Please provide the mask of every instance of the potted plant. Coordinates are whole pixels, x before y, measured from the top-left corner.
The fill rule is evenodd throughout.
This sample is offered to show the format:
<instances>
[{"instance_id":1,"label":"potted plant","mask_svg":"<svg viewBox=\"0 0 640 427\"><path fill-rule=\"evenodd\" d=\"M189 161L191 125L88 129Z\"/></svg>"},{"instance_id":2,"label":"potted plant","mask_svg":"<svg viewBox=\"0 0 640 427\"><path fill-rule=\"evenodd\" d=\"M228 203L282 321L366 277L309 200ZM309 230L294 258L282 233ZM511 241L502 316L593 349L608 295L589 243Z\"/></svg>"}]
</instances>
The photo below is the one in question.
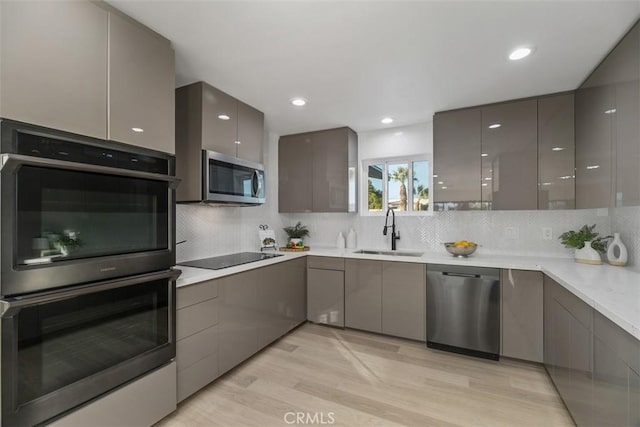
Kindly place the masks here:
<instances>
[{"instance_id":1,"label":"potted plant","mask_svg":"<svg viewBox=\"0 0 640 427\"><path fill-rule=\"evenodd\" d=\"M309 235L309 231L307 227L302 225L300 221L294 226L285 227L284 230L287 234L289 238L289 242L292 246L299 247L304 246L303 242L303 238Z\"/></svg>"},{"instance_id":2,"label":"potted plant","mask_svg":"<svg viewBox=\"0 0 640 427\"><path fill-rule=\"evenodd\" d=\"M559 238L562 244L567 248L575 248L575 253L574 255L576 262L590 264L602 264L600 253L606 252L607 241L611 236L600 237L599 233L595 232L595 224L591 226L585 225L577 231L572 230L561 234Z\"/></svg>"}]
</instances>

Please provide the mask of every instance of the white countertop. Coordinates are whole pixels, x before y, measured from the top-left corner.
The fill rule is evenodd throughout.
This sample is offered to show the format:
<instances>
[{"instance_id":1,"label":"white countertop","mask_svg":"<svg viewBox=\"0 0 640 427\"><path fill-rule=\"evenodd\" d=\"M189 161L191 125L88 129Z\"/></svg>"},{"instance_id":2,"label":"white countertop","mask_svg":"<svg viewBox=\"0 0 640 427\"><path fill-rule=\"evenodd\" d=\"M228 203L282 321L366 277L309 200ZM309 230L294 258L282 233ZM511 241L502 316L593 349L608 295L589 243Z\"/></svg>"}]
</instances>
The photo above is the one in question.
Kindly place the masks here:
<instances>
[{"instance_id":1,"label":"white countertop","mask_svg":"<svg viewBox=\"0 0 640 427\"><path fill-rule=\"evenodd\" d=\"M283 256L219 270L209 270L190 267L176 266L183 271L177 282L178 287L213 279L309 255L324 256L433 264L461 265L507 269L535 270L542 271L613 322L638 339L640 339L640 272L629 268L606 265L595 266L575 263L573 258L558 258L522 256L496 255L477 253L467 258L455 258L445 252L425 252L419 257L360 254L354 253L355 249L315 248L308 252L288 253L279 253Z\"/></svg>"}]
</instances>

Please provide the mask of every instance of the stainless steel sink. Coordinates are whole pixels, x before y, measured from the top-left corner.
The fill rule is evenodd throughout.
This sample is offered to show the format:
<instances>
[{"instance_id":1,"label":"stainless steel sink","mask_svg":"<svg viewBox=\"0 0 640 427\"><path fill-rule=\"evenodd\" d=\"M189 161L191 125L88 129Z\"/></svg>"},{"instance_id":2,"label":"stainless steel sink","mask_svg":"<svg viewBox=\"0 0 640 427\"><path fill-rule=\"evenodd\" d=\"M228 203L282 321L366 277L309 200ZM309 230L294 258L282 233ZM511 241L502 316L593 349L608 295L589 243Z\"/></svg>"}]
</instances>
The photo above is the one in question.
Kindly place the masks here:
<instances>
[{"instance_id":1,"label":"stainless steel sink","mask_svg":"<svg viewBox=\"0 0 640 427\"><path fill-rule=\"evenodd\" d=\"M396 251L374 250L358 250L353 253L360 254L382 255L389 256L401 256L416 257L420 257L424 254L421 252L414 252Z\"/></svg>"}]
</instances>

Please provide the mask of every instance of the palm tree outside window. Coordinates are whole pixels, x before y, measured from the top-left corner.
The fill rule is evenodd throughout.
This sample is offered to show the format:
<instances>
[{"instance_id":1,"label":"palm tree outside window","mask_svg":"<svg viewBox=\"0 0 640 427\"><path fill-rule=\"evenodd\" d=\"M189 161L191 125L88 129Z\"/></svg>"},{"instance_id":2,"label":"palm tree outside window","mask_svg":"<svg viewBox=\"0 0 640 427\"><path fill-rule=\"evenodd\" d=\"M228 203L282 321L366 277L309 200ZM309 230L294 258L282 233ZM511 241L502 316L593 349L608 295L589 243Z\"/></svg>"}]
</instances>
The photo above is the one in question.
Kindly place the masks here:
<instances>
[{"instance_id":1,"label":"palm tree outside window","mask_svg":"<svg viewBox=\"0 0 640 427\"><path fill-rule=\"evenodd\" d=\"M429 207L429 161L421 159L397 160L388 160L374 161L366 163L368 201L367 208L368 212L383 212L390 208L398 212L410 212L427 211Z\"/></svg>"}]
</instances>

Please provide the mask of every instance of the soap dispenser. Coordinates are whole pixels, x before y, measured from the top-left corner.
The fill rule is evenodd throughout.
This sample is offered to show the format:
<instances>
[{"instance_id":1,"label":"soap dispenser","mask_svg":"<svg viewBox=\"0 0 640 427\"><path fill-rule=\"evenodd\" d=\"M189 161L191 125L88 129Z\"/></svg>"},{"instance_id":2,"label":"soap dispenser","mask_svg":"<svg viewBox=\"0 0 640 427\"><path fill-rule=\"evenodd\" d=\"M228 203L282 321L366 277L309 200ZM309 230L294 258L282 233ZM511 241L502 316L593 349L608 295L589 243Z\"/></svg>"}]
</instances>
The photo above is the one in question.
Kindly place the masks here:
<instances>
[{"instance_id":1,"label":"soap dispenser","mask_svg":"<svg viewBox=\"0 0 640 427\"><path fill-rule=\"evenodd\" d=\"M350 229L347 236L346 245L347 248L352 249L356 248L357 244L357 238L356 233L353 228L350 228Z\"/></svg>"}]
</instances>

